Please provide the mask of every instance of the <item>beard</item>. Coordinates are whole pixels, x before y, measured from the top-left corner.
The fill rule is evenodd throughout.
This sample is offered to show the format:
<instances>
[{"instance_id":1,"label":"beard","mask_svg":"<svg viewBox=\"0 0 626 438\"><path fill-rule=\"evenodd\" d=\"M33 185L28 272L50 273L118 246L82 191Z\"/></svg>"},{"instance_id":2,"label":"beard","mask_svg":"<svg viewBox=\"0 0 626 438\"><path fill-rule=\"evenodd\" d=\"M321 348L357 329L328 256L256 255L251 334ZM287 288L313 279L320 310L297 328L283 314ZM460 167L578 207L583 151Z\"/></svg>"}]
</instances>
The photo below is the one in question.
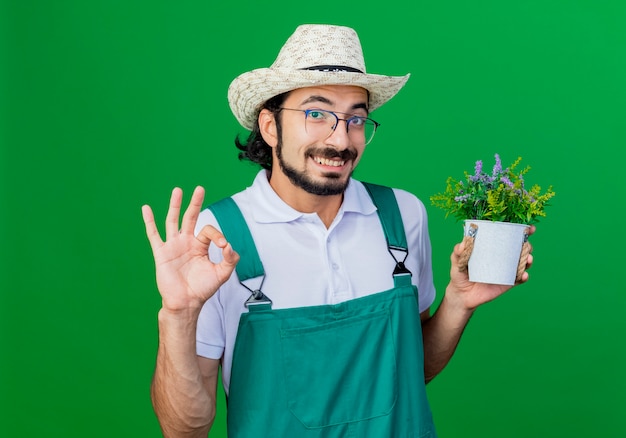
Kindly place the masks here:
<instances>
[{"instance_id":1,"label":"beard","mask_svg":"<svg viewBox=\"0 0 626 438\"><path fill-rule=\"evenodd\" d=\"M334 172L327 172L323 174L324 181L317 181L313 179L304 171L300 171L290 165L284 160L282 152L282 139L277 143L276 152L279 166L283 172L294 185L301 188L311 194L321 196L329 196L341 194L347 189L352 172L345 180L341 180L341 174ZM338 151L332 148L311 148L306 153L307 158L315 156L321 157L329 159L338 158L342 160L354 162L358 155L356 151L352 150L348 150Z\"/></svg>"}]
</instances>

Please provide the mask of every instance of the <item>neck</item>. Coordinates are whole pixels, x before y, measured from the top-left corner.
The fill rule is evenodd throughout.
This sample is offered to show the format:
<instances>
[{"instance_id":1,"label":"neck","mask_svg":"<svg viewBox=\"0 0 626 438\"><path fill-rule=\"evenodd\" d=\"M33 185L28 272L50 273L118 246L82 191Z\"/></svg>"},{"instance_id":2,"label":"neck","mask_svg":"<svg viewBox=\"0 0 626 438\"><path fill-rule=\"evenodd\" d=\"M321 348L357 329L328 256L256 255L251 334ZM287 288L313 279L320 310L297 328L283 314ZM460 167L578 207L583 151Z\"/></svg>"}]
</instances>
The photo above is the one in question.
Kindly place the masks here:
<instances>
[{"instance_id":1,"label":"neck","mask_svg":"<svg viewBox=\"0 0 626 438\"><path fill-rule=\"evenodd\" d=\"M269 181L270 185L280 198L292 208L302 213L316 213L320 218L327 228L329 228L337 214L343 201L343 194L324 196L311 194L300 187L296 186L281 172L272 172Z\"/></svg>"}]
</instances>

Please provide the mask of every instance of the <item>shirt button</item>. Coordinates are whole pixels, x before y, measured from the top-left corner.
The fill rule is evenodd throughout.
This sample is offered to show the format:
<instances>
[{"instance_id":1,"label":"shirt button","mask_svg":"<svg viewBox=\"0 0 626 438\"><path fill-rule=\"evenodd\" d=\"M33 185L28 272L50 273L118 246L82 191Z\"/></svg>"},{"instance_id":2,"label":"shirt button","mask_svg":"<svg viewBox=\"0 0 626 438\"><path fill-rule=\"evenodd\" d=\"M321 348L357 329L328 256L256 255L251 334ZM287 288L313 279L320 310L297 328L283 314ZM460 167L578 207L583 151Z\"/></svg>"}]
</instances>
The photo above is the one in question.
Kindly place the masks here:
<instances>
[{"instance_id":1,"label":"shirt button","mask_svg":"<svg viewBox=\"0 0 626 438\"><path fill-rule=\"evenodd\" d=\"M339 270L340 267L339 266L337 263L333 263L332 265L332 269L336 271Z\"/></svg>"}]
</instances>

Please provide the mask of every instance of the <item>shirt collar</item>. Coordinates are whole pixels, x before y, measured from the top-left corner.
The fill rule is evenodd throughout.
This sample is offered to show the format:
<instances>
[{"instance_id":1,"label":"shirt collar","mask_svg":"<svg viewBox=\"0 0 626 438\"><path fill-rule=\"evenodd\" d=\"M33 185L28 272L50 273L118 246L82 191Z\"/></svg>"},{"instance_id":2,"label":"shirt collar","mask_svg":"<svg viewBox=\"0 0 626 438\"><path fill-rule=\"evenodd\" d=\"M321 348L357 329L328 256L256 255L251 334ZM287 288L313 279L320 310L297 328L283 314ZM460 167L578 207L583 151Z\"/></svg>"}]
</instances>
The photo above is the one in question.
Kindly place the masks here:
<instances>
[{"instance_id":1,"label":"shirt collar","mask_svg":"<svg viewBox=\"0 0 626 438\"><path fill-rule=\"evenodd\" d=\"M296 220L303 216L304 214L294 209L284 202L276 193L270 185L267 176L267 171L261 170L256 176L252 185L248 190L252 216L256 222L263 223L288 222ZM371 214L377 210L363 185L357 180L351 179L344 194L344 198L339 214L352 213L367 215Z\"/></svg>"}]
</instances>

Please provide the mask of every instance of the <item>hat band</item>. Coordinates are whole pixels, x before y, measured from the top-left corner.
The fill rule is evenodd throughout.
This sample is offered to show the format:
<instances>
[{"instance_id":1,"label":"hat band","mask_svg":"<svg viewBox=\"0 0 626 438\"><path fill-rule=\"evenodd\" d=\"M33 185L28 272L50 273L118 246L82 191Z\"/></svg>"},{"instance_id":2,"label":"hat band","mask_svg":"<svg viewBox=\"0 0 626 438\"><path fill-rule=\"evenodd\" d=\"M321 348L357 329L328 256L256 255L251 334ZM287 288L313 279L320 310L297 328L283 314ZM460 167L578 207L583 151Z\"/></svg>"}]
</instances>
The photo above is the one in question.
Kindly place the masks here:
<instances>
[{"instance_id":1,"label":"hat band","mask_svg":"<svg viewBox=\"0 0 626 438\"><path fill-rule=\"evenodd\" d=\"M364 72L358 69L346 66L326 65L321 65L319 66L314 66L300 69L303 70L310 70L326 72L344 72L359 73L363 74Z\"/></svg>"}]
</instances>

